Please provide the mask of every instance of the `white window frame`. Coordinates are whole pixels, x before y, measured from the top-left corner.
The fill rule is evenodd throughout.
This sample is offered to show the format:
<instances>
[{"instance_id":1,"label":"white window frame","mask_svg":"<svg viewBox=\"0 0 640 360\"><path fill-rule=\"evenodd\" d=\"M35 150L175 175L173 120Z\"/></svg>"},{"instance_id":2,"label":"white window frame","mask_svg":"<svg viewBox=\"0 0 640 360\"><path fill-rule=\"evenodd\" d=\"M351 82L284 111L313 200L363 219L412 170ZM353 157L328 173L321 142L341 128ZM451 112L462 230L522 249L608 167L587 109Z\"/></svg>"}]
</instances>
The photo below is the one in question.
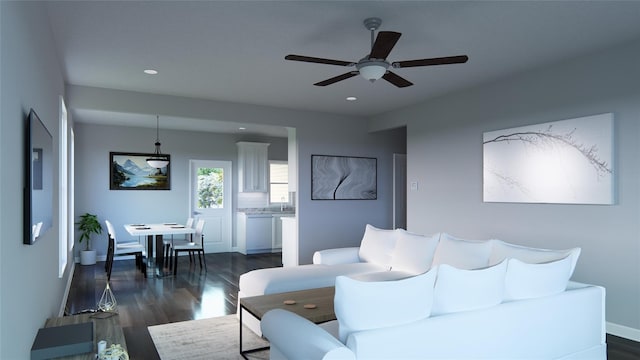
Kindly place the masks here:
<instances>
[{"instance_id":1,"label":"white window frame","mask_svg":"<svg viewBox=\"0 0 640 360\"><path fill-rule=\"evenodd\" d=\"M68 153L68 115L66 106L63 97L59 96L59 167L59 186L58 199L59 204L58 208L59 218L59 234L58 238L59 246L59 278L62 278L68 262L68 238L69 234L68 205Z\"/></svg>"},{"instance_id":2,"label":"white window frame","mask_svg":"<svg viewBox=\"0 0 640 360\"><path fill-rule=\"evenodd\" d=\"M274 164L283 164L288 166L288 161L274 160L269 160L269 179L268 184L269 204L282 204L282 202L280 201L271 201L271 188L272 184L284 184L288 185L288 181L286 182L272 182L271 175L271 165ZM291 199L289 194L287 192L287 197L285 202L286 204L290 204L291 203Z\"/></svg>"}]
</instances>

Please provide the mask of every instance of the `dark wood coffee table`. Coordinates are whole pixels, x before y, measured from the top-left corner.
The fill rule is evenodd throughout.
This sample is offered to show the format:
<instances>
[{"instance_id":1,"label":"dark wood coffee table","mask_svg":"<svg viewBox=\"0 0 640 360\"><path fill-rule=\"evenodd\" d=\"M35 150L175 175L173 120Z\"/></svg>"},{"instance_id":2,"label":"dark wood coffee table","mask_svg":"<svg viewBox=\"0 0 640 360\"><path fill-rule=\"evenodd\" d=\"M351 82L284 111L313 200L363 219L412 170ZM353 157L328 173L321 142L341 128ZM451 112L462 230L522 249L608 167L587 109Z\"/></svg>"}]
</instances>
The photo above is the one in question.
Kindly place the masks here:
<instances>
[{"instance_id":1,"label":"dark wood coffee table","mask_svg":"<svg viewBox=\"0 0 640 360\"><path fill-rule=\"evenodd\" d=\"M242 317L243 309L247 311L259 320L261 320L265 313L273 309L282 309L290 311L317 324L329 321L336 320L334 309L334 303L335 287L322 288L249 297L239 299L240 303L240 316L239 320L240 324L239 341L240 353L243 358L248 359L246 354L267 349L270 347L259 348L247 350L243 350L242 345L243 322ZM290 300L295 301L295 304L284 304ZM315 305L315 308L308 308L304 305Z\"/></svg>"}]
</instances>

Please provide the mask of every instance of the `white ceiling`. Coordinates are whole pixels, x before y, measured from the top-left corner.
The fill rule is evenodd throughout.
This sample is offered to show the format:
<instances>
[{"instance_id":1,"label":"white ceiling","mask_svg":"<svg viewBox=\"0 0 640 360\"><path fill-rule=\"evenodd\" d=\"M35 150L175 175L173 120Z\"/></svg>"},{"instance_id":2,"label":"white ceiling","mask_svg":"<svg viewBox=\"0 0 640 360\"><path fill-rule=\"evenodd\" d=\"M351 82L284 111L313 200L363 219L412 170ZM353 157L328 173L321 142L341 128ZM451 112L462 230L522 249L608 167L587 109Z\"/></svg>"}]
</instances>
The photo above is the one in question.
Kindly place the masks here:
<instances>
[{"instance_id":1,"label":"white ceiling","mask_svg":"<svg viewBox=\"0 0 640 360\"><path fill-rule=\"evenodd\" d=\"M283 1L52 1L47 3L53 33L68 84L126 90L368 117L421 102L428 98L491 81L550 63L585 55L604 48L640 38L640 1ZM311 84L349 71L337 66L286 61L284 55L296 54L350 61L356 61L367 54L370 46L370 34L362 24L363 19L373 16L383 18L381 30L402 32L402 36L388 59L393 61L467 54L470 60L466 64L400 69L394 71L413 82L413 86L401 90L382 80L370 83L358 76L326 87L316 87ZM112 116L85 111L75 121L132 124L128 114L116 114ZM223 127L221 123L200 123L196 121L195 127ZM142 71L149 67L161 72L155 76L144 75ZM345 101L346 96L357 96L355 103Z\"/></svg>"}]
</instances>

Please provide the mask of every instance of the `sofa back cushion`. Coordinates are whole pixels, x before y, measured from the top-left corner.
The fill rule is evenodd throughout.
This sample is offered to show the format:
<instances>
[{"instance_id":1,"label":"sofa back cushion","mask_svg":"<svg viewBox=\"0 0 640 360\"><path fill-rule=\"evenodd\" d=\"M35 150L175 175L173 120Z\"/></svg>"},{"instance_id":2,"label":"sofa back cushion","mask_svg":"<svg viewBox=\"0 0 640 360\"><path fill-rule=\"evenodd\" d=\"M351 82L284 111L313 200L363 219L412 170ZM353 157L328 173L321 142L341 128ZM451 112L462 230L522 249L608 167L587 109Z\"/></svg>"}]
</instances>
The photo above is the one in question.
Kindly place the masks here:
<instances>
[{"instance_id":1,"label":"sofa back cushion","mask_svg":"<svg viewBox=\"0 0 640 360\"><path fill-rule=\"evenodd\" d=\"M334 305L336 317L339 323L339 337L344 344L350 333L364 330L373 329L404 324L426 318L430 315L433 298L433 292L436 275L436 268L426 273L405 279L392 281L377 281L373 282L359 281L342 275L336 278Z\"/></svg>"},{"instance_id":2,"label":"sofa back cushion","mask_svg":"<svg viewBox=\"0 0 640 360\"><path fill-rule=\"evenodd\" d=\"M446 264L439 265L438 269L438 273L435 285L432 315L438 315L455 312L474 310L494 306L501 303L504 296L505 276L507 269L507 260L498 264L487 268L472 270L459 269Z\"/></svg>"},{"instance_id":3,"label":"sofa back cushion","mask_svg":"<svg viewBox=\"0 0 640 360\"><path fill-rule=\"evenodd\" d=\"M431 268L436 248L439 242L440 234L436 234L432 236L425 236L408 232L402 229L398 229L396 243L391 262L391 270L404 272L416 275L426 272Z\"/></svg>"},{"instance_id":4,"label":"sofa back cushion","mask_svg":"<svg viewBox=\"0 0 640 360\"><path fill-rule=\"evenodd\" d=\"M491 241L471 240L466 240L457 238L442 232L439 243L436 249L432 267L443 264L450 265L459 269L475 269L487 267L489 264L489 258L491 253L492 245Z\"/></svg>"},{"instance_id":5,"label":"sofa back cushion","mask_svg":"<svg viewBox=\"0 0 640 360\"><path fill-rule=\"evenodd\" d=\"M572 257L569 255L562 259L545 263L535 264L526 263L517 259L509 259L505 280L505 301L519 300L554 295L565 291L570 277L572 273Z\"/></svg>"},{"instance_id":6,"label":"sofa back cushion","mask_svg":"<svg viewBox=\"0 0 640 360\"><path fill-rule=\"evenodd\" d=\"M392 254L396 244L397 232L396 230L391 230L379 229L367 223L358 254L362 262L368 262L389 268L391 267Z\"/></svg>"},{"instance_id":7,"label":"sofa back cushion","mask_svg":"<svg viewBox=\"0 0 640 360\"><path fill-rule=\"evenodd\" d=\"M554 250L535 248L511 244L500 240L493 240L493 246L490 258L490 264L496 264L506 259L514 258L526 263L532 264L545 263L551 262L565 258L569 255L571 264L570 271L572 275L578 259L581 252L581 248L573 248L565 250Z\"/></svg>"}]
</instances>

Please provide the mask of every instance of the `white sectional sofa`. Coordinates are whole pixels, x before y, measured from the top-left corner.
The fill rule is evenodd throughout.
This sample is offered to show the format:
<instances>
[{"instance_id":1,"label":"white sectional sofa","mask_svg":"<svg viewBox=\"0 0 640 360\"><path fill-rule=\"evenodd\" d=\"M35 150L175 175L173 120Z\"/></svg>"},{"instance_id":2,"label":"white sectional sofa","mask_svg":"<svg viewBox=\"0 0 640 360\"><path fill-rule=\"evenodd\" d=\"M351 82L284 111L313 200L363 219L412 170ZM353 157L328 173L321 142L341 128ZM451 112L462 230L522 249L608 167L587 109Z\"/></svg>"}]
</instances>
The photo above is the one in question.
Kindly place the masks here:
<instances>
[{"instance_id":1,"label":"white sectional sofa","mask_svg":"<svg viewBox=\"0 0 640 360\"><path fill-rule=\"evenodd\" d=\"M400 230L383 230L367 225L360 247L324 250L314 254L314 264L296 267L255 270L241 276L239 297L250 296L336 285L336 293L334 306L338 320L317 326L289 312L272 310L264 316L261 330L257 320L247 322L249 314L242 315L246 325L271 340L271 359L400 358L606 358L604 306L604 288L569 282L581 249L556 250L536 249L509 244L499 240L478 241L458 239L447 234L424 236Z\"/></svg>"}]
</instances>

